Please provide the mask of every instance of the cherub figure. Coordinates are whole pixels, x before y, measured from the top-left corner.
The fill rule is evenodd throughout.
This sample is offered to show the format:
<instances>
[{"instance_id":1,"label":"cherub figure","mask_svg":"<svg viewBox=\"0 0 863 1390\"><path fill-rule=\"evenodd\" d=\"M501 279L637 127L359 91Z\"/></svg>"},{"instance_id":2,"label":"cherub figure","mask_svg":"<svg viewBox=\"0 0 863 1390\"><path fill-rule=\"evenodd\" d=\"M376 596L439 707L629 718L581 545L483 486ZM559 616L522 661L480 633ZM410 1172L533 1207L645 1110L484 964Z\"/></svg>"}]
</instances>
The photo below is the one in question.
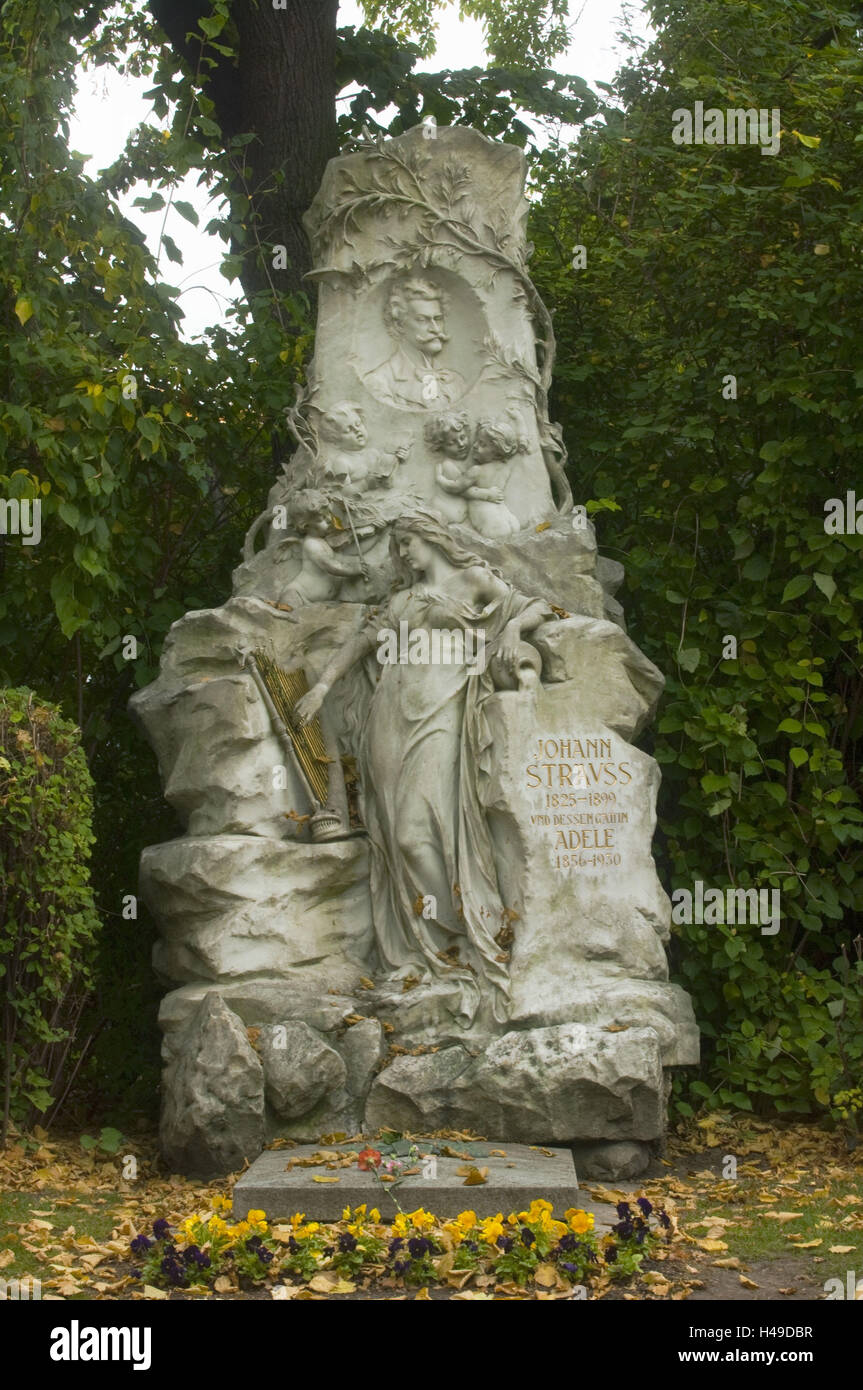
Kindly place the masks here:
<instances>
[{"instance_id":1,"label":"cherub figure","mask_svg":"<svg viewBox=\"0 0 863 1390\"><path fill-rule=\"evenodd\" d=\"M402 444L391 454L386 454L368 445L368 433L361 409L351 402L343 401L322 414L318 430L320 439L328 446L321 454L322 479L332 480L356 490L357 494L374 488L391 486L396 468L407 459L408 447Z\"/></svg>"},{"instance_id":2,"label":"cherub figure","mask_svg":"<svg viewBox=\"0 0 863 1390\"><path fill-rule=\"evenodd\" d=\"M336 507L349 512L351 521L360 535L366 535L384 526L404 509L405 498L393 490L395 470L408 458L409 446L401 443L392 453L385 453L369 445L367 428L360 407L343 400L322 415L318 430L323 445L318 458L316 472L318 486L328 494Z\"/></svg>"},{"instance_id":3,"label":"cherub figure","mask_svg":"<svg viewBox=\"0 0 863 1390\"><path fill-rule=\"evenodd\" d=\"M468 491L468 520L475 530L489 539L504 538L520 530L522 525L505 504L503 498L511 459L529 449L529 443L521 432L522 427L517 415L511 411L508 418L478 420L472 450L473 467L470 471L471 486Z\"/></svg>"},{"instance_id":4,"label":"cherub figure","mask_svg":"<svg viewBox=\"0 0 863 1390\"><path fill-rule=\"evenodd\" d=\"M365 561L358 556L337 554L325 536L332 530L330 502L323 492L313 489L301 489L294 494L289 504L290 516L301 539L301 568L281 596L281 602L295 607L306 604L331 601L337 598L344 579L358 577L369 578L369 571Z\"/></svg>"},{"instance_id":5,"label":"cherub figure","mask_svg":"<svg viewBox=\"0 0 863 1390\"><path fill-rule=\"evenodd\" d=\"M471 470L468 463L471 447L470 423L466 412L446 412L427 421L424 430L424 436L431 450L440 457L434 469L437 490L434 501L435 510L444 518L456 522L465 522L468 512L467 499L471 482Z\"/></svg>"}]
</instances>

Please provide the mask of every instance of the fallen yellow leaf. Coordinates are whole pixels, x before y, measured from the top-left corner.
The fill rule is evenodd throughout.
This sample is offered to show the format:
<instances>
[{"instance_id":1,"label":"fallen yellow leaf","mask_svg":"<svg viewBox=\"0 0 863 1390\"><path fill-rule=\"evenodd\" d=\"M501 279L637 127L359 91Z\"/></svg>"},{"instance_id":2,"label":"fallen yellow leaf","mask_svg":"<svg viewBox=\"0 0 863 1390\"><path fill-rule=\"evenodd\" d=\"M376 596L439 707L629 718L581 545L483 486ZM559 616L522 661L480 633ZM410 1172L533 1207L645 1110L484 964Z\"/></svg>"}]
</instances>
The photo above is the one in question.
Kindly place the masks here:
<instances>
[{"instance_id":1,"label":"fallen yellow leaf","mask_svg":"<svg viewBox=\"0 0 863 1390\"><path fill-rule=\"evenodd\" d=\"M313 1277L309 1282L308 1287L316 1292L330 1294L342 1294L351 1293L356 1290L356 1285L351 1281L342 1279L334 1275L320 1274Z\"/></svg>"}]
</instances>

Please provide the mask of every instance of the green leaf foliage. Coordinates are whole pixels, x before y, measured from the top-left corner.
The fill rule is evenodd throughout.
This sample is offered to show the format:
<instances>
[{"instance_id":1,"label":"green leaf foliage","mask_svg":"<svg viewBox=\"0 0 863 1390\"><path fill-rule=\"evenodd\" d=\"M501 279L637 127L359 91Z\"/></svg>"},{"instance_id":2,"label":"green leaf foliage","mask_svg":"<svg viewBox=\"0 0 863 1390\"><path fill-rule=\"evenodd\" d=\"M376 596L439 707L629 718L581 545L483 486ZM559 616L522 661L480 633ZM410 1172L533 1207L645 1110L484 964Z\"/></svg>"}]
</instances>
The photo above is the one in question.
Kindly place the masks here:
<instances>
[{"instance_id":1,"label":"green leaf foliage","mask_svg":"<svg viewBox=\"0 0 863 1390\"><path fill-rule=\"evenodd\" d=\"M569 437L575 500L612 496L622 509L598 520L599 547L626 564L625 608L630 631L669 679L651 744L663 774L658 847L662 880L670 887L753 887L781 890L781 926L774 937L753 926L680 925L672 947L677 979L692 993L705 1042L702 1080L691 1095L716 1105L806 1113L828 1107L832 1093L858 1076L863 1050L861 987L863 656L863 535L826 530L826 503L862 486L863 414L859 405L863 272L858 231L863 211L860 15L833 3L814 12L798 0L766 0L755 7L726 0L650 4L658 39L620 74L602 117L572 145L557 145L537 161L533 272L554 313L559 344L554 407ZM675 111L706 107L781 110L781 148L774 157L751 145L674 144ZM586 248L585 268L572 268L576 245ZM685 1106L689 1081L680 1077L677 1092Z\"/></svg>"}]
</instances>

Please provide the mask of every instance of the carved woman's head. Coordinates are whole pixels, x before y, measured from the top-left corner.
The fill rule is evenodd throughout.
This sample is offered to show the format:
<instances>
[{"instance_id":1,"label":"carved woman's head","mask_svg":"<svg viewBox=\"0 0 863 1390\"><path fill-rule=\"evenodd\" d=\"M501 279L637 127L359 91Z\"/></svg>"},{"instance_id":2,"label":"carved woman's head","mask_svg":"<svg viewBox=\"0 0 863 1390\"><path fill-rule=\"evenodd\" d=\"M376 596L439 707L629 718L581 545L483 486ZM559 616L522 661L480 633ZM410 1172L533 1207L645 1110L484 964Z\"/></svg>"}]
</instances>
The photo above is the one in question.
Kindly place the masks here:
<instances>
[{"instance_id":1,"label":"carved woman's head","mask_svg":"<svg viewBox=\"0 0 863 1390\"><path fill-rule=\"evenodd\" d=\"M438 551L456 568L487 564L482 558L465 547L450 534L446 526L432 513L419 510L401 516L394 521L390 535L390 556L395 571L397 588L410 586L427 568L433 551Z\"/></svg>"}]
</instances>

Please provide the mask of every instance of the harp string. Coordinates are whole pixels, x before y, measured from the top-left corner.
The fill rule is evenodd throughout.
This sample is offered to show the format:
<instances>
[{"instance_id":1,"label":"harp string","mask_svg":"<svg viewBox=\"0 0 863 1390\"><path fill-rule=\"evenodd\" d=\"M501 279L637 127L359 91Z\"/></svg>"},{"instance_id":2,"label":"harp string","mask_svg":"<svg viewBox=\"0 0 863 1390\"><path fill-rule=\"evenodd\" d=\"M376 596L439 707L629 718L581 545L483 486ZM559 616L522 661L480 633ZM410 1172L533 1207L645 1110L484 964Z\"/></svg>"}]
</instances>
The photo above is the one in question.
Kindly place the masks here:
<instances>
[{"instance_id":1,"label":"harp string","mask_svg":"<svg viewBox=\"0 0 863 1390\"><path fill-rule=\"evenodd\" d=\"M305 673L302 669L286 671L279 667L267 653L259 650L254 653L256 664L269 694L288 731L299 762L320 803L326 805L329 792L329 761L320 722L317 716L305 726L300 725L294 712L297 702L309 689Z\"/></svg>"}]
</instances>

